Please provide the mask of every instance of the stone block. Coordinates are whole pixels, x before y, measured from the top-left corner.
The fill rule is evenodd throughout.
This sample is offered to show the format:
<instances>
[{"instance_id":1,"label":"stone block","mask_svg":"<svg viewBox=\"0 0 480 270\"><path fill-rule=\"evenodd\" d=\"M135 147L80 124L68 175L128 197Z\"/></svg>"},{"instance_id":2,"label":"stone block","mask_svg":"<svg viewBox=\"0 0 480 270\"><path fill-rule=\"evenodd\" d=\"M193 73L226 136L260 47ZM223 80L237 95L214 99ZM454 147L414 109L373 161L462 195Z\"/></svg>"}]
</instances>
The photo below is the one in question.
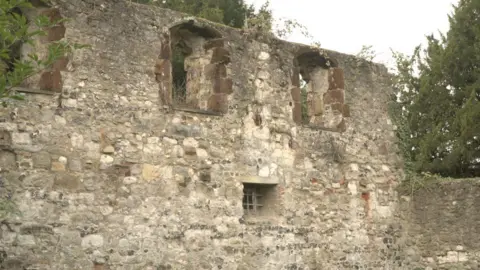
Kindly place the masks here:
<instances>
[{"instance_id":1,"label":"stone block","mask_svg":"<svg viewBox=\"0 0 480 270\"><path fill-rule=\"evenodd\" d=\"M59 23L54 26L48 29L47 32L47 37L46 42L58 41L62 39L65 35L66 29L63 23ZM59 9L55 8L50 8L41 12L41 14L48 17L51 23L59 20L63 18L60 13Z\"/></svg>"},{"instance_id":2,"label":"stone block","mask_svg":"<svg viewBox=\"0 0 480 270\"><path fill-rule=\"evenodd\" d=\"M105 169L109 167L113 164L114 160L114 158L112 156L103 154L100 157L100 169Z\"/></svg>"},{"instance_id":3,"label":"stone block","mask_svg":"<svg viewBox=\"0 0 480 270\"><path fill-rule=\"evenodd\" d=\"M34 247L36 244L35 237L32 235L25 235L19 234L17 237L17 242L19 246L28 247Z\"/></svg>"},{"instance_id":4,"label":"stone block","mask_svg":"<svg viewBox=\"0 0 480 270\"><path fill-rule=\"evenodd\" d=\"M230 53L227 49L219 47L213 49L212 60L211 58L211 63L221 63L228 64L230 61Z\"/></svg>"},{"instance_id":5,"label":"stone block","mask_svg":"<svg viewBox=\"0 0 480 270\"><path fill-rule=\"evenodd\" d=\"M39 81L38 86L41 90L44 90L56 92L62 92L63 87L63 83L61 73L59 70L50 70L52 71L47 71L43 72L41 76Z\"/></svg>"},{"instance_id":6,"label":"stone block","mask_svg":"<svg viewBox=\"0 0 480 270\"><path fill-rule=\"evenodd\" d=\"M155 68L154 72L156 75L157 82L164 80L170 80L171 74L171 64L170 60L158 59L155 64Z\"/></svg>"},{"instance_id":7,"label":"stone block","mask_svg":"<svg viewBox=\"0 0 480 270\"><path fill-rule=\"evenodd\" d=\"M102 153L107 154L113 154L115 151L114 147L110 145L109 145L105 147L104 148L102 151Z\"/></svg>"},{"instance_id":8,"label":"stone block","mask_svg":"<svg viewBox=\"0 0 480 270\"><path fill-rule=\"evenodd\" d=\"M216 78L214 85L214 93L220 93L229 94L233 93L233 83L232 79L228 78Z\"/></svg>"},{"instance_id":9,"label":"stone block","mask_svg":"<svg viewBox=\"0 0 480 270\"><path fill-rule=\"evenodd\" d=\"M342 89L334 89L336 90L331 90L327 91L324 95L324 104L330 104L339 103L344 104L344 90Z\"/></svg>"},{"instance_id":10,"label":"stone block","mask_svg":"<svg viewBox=\"0 0 480 270\"><path fill-rule=\"evenodd\" d=\"M15 145L30 145L32 142L31 138L29 133L25 132L13 132L12 135L11 140L12 138L12 143Z\"/></svg>"},{"instance_id":11,"label":"stone block","mask_svg":"<svg viewBox=\"0 0 480 270\"><path fill-rule=\"evenodd\" d=\"M338 132L345 132L346 130L346 126L345 119L342 119L340 123L336 126L338 127L336 127Z\"/></svg>"},{"instance_id":12,"label":"stone block","mask_svg":"<svg viewBox=\"0 0 480 270\"><path fill-rule=\"evenodd\" d=\"M293 107L292 105L292 109L293 121L298 124L302 123L302 111L301 104L297 103L295 103Z\"/></svg>"},{"instance_id":13,"label":"stone block","mask_svg":"<svg viewBox=\"0 0 480 270\"><path fill-rule=\"evenodd\" d=\"M258 55L258 59L262 61L266 61L266 60L270 59L270 54L266 52L262 52L264 51L260 52Z\"/></svg>"},{"instance_id":14,"label":"stone block","mask_svg":"<svg viewBox=\"0 0 480 270\"><path fill-rule=\"evenodd\" d=\"M291 89L291 96L293 101L291 105L292 105L292 115L294 122L298 124L302 122L302 117L301 98L301 91L299 87L295 87Z\"/></svg>"},{"instance_id":15,"label":"stone block","mask_svg":"<svg viewBox=\"0 0 480 270\"><path fill-rule=\"evenodd\" d=\"M52 65L52 69L61 71L65 71L67 67L69 61L68 57L61 57Z\"/></svg>"},{"instance_id":16,"label":"stone block","mask_svg":"<svg viewBox=\"0 0 480 270\"><path fill-rule=\"evenodd\" d=\"M162 41L160 51L159 59L170 60L171 58L172 53L170 43L170 38L169 34L163 34L162 37Z\"/></svg>"},{"instance_id":17,"label":"stone block","mask_svg":"<svg viewBox=\"0 0 480 270\"><path fill-rule=\"evenodd\" d=\"M203 46L204 50L207 50L218 47L224 47L225 41L223 38L220 38L216 39L211 39L206 41Z\"/></svg>"},{"instance_id":18,"label":"stone block","mask_svg":"<svg viewBox=\"0 0 480 270\"><path fill-rule=\"evenodd\" d=\"M17 166L16 159L16 155L14 152L6 151L2 151L4 150L0 151L0 168L5 169L15 169Z\"/></svg>"},{"instance_id":19,"label":"stone block","mask_svg":"<svg viewBox=\"0 0 480 270\"><path fill-rule=\"evenodd\" d=\"M206 78L210 80L213 80L217 78L225 78L227 75L227 70L225 64L217 63L215 64L207 64L204 68L204 73Z\"/></svg>"},{"instance_id":20,"label":"stone block","mask_svg":"<svg viewBox=\"0 0 480 270\"><path fill-rule=\"evenodd\" d=\"M343 115L343 108L344 108L343 104L339 103L333 103L329 105L329 106L334 113L339 113Z\"/></svg>"},{"instance_id":21,"label":"stone block","mask_svg":"<svg viewBox=\"0 0 480 270\"><path fill-rule=\"evenodd\" d=\"M350 110L350 106L347 104L343 104L343 107L342 112L344 117L351 117Z\"/></svg>"},{"instance_id":22,"label":"stone block","mask_svg":"<svg viewBox=\"0 0 480 270\"><path fill-rule=\"evenodd\" d=\"M49 153L47 152L41 151L43 152L33 153L32 156L33 167L35 168L50 169L51 165L51 157Z\"/></svg>"},{"instance_id":23,"label":"stone block","mask_svg":"<svg viewBox=\"0 0 480 270\"><path fill-rule=\"evenodd\" d=\"M338 89L343 89L345 88L344 81L344 74L343 69L339 68L330 68L329 73L328 79L329 83L329 90Z\"/></svg>"},{"instance_id":24,"label":"stone block","mask_svg":"<svg viewBox=\"0 0 480 270\"><path fill-rule=\"evenodd\" d=\"M160 176L160 170L157 166L149 164L143 164L142 170L142 174L143 180L148 181L152 181L158 179Z\"/></svg>"},{"instance_id":25,"label":"stone block","mask_svg":"<svg viewBox=\"0 0 480 270\"><path fill-rule=\"evenodd\" d=\"M300 74L299 69L300 68L296 67L294 69L293 67L291 81L292 85L296 87L300 87Z\"/></svg>"},{"instance_id":26,"label":"stone block","mask_svg":"<svg viewBox=\"0 0 480 270\"><path fill-rule=\"evenodd\" d=\"M189 137L197 137L202 135L202 130L200 126L196 125L189 125L177 124L172 127L171 128L171 133L172 133L178 136Z\"/></svg>"},{"instance_id":27,"label":"stone block","mask_svg":"<svg viewBox=\"0 0 480 270\"><path fill-rule=\"evenodd\" d=\"M104 244L104 240L103 236L96 234L92 234L85 236L82 240L81 245L84 249L93 248L99 248L103 246Z\"/></svg>"},{"instance_id":28,"label":"stone block","mask_svg":"<svg viewBox=\"0 0 480 270\"><path fill-rule=\"evenodd\" d=\"M12 142L11 133L9 131L5 130L0 130L0 146L8 146L12 144Z\"/></svg>"},{"instance_id":29,"label":"stone block","mask_svg":"<svg viewBox=\"0 0 480 270\"><path fill-rule=\"evenodd\" d=\"M66 167L64 163L57 161L53 161L55 162L51 162L51 170L54 171L58 172L63 171L67 170L66 169Z\"/></svg>"},{"instance_id":30,"label":"stone block","mask_svg":"<svg viewBox=\"0 0 480 270\"><path fill-rule=\"evenodd\" d=\"M211 96L208 100L207 107L208 105L208 110L216 112L225 113L228 111L228 99L227 94L221 93L216 93Z\"/></svg>"},{"instance_id":31,"label":"stone block","mask_svg":"<svg viewBox=\"0 0 480 270\"><path fill-rule=\"evenodd\" d=\"M78 176L74 174L70 173L62 172L56 174L54 179L53 188L56 189L77 190L81 187L81 182Z\"/></svg>"},{"instance_id":32,"label":"stone block","mask_svg":"<svg viewBox=\"0 0 480 270\"><path fill-rule=\"evenodd\" d=\"M298 102L302 101L301 100L301 89L298 87L294 87L292 88L291 89L291 94L293 101Z\"/></svg>"},{"instance_id":33,"label":"stone block","mask_svg":"<svg viewBox=\"0 0 480 270\"><path fill-rule=\"evenodd\" d=\"M315 95L311 103L312 108L313 112L313 115L322 115L324 112L324 106L322 97L320 97L317 95L316 97Z\"/></svg>"}]
</instances>

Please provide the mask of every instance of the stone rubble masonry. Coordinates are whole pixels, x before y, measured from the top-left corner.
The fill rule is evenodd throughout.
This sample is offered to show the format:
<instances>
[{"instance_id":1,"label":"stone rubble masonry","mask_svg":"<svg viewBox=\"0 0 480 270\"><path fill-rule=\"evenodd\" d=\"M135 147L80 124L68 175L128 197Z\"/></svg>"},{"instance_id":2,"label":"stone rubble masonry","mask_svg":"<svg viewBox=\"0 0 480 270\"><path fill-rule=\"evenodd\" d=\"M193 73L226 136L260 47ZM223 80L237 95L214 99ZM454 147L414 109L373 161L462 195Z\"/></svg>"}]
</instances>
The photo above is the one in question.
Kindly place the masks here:
<instances>
[{"instance_id":1,"label":"stone rubble masonry","mask_svg":"<svg viewBox=\"0 0 480 270\"><path fill-rule=\"evenodd\" d=\"M387 114L387 102L392 91L387 70L382 66L361 61L352 56L265 37L253 39L238 30L211 23L169 10L122 1L56 0L51 7L39 7L27 15L45 11L54 18L70 18L58 27L48 31L47 41L62 39L92 45L63 59L50 71L28 80L25 86L50 90L53 95L27 94L26 100L0 110L0 164L2 181L14 189L13 197L23 215L6 219L0 229L0 265L5 269L345 269L410 269L410 257L400 251L401 230L396 212L398 202L394 188L402 178L401 161L395 149L394 128ZM172 99L172 42L182 40L189 53L186 59L188 108L177 108ZM246 214L242 206L244 182L276 184L263 204L265 215ZM300 74L309 80L308 104L310 123L301 124ZM38 39L41 51L45 43ZM25 55L32 48L24 47Z\"/></svg>"}]
</instances>

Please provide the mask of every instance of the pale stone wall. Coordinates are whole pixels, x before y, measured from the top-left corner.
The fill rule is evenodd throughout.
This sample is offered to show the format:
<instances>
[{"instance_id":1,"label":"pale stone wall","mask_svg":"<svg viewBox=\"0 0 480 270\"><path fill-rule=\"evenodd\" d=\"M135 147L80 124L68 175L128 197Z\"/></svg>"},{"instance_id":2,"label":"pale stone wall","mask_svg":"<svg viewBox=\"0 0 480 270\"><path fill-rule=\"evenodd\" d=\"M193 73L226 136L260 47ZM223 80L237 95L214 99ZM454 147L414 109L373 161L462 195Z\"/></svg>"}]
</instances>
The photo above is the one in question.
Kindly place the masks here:
<instances>
[{"instance_id":1,"label":"pale stone wall","mask_svg":"<svg viewBox=\"0 0 480 270\"><path fill-rule=\"evenodd\" d=\"M61 15L72 19L65 23L65 36L71 40L92 45L92 50L77 51L69 61L69 69L61 70L62 92L54 95L28 94L26 100L1 111L0 131L3 139L1 156L2 178L14 188L13 198L18 204L22 215L6 221L1 230L2 262L6 269L131 269L408 269L396 243L399 229L395 218L396 197L393 189L401 178L400 162L395 152L393 127L387 116L387 103L390 92L386 69L339 53L326 51L322 59L331 61L333 67L328 67L328 87L321 100L342 119L333 126L303 126L298 123L299 93L297 57L301 51L310 50L304 46L276 40L252 40L234 29L210 26L222 35L223 40L207 58L202 58L203 74L213 77L212 90L198 95L210 101L196 113L176 110L170 100L171 88L169 40L169 27L190 19L172 11L143 6L122 1L77 1L57 1ZM259 216L246 215L242 205L244 184L268 183L271 187Z\"/></svg>"},{"instance_id":2,"label":"pale stone wall","mask_svg":"<svg viewBox=\"0 0 480 270\"><path fill-rule=\"evenodd\" d=\"M412 261L416 262L421 269L480 269L480 214L480 179L461 179L444 181L439 183L431 183L420 189L402 196L400 206L404 229L404 253L408 255Z\"/></svg>"}]
</instances>

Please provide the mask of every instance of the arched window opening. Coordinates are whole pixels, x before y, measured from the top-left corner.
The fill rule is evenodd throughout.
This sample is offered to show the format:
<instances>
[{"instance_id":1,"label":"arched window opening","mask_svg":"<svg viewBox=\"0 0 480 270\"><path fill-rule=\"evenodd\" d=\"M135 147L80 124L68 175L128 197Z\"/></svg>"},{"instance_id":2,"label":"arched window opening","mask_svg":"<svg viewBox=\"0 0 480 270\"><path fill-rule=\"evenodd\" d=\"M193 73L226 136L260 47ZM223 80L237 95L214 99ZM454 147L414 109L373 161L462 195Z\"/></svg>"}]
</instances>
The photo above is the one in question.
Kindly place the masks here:
<instances>
[{"instance_id":1,"label":"arched window opening","mask_svg":"<svg viewBox=\"0 0 480 270\"><path fill-rule=\"evenodd\" d=\"M344 103L344 92L343 71L337 67L337 63L325 56L316 50L303 50L294 60L294 73L292 79L292 96L296 105L293 109L293 115L295 123L335 130L343 129Z\"/></svg>"},{"instance_id":2,"label":"arched window opening","mask_svg":"<svg viewBox=\"0 0 480 270\"><path fill-rule=\"evenodd\" d=\"M219 32L208 26L198 26L194 20L192 20L174 26L169 29L168 37L163 39L169 46L162 46L162 51L169 51L169 53L161 53L161 63L165 62L170 64L170 68L158 68L157 79L160 83L161 93L161 100L170 100L175 109L193 109L225 113L228 107L228 103L227 95L231 94L232 90L232 82L227 75L227 66L230 62L230 55L228 50L224 48L224 40ZM165 76L166 73L171 74L171 76ZM168 91L170 96L166 97Z\"/></svg>"}]
</instances>

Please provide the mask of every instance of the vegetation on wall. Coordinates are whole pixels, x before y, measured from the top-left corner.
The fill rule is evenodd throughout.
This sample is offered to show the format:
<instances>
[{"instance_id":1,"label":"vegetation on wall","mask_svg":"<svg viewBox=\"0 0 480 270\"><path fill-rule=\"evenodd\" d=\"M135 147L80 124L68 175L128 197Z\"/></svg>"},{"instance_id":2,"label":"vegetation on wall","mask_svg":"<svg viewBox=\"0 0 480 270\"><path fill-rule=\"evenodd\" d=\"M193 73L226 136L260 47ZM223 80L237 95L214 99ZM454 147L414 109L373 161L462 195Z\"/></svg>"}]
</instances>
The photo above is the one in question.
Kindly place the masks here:
<instances>
[{"instance_id":1,"label":"vegetation on wall","mask_svg":"<svg viewBox=\"0 0 480 270\"><path fill-rule=\"evenodd\" d=\"M135 0L135 2L146 4L150 4L190 14L215 22L220 23L237 28L242 28L245 23L245 19L254 15L254 9L253 5L248 6L244 0L167 0L163 1L147 0Z\"/></svg>"},{"instance_id":2,"label":"vegetation on wall","mask_svg":"<svg viewBox=\"0 0 480 270\"><path fill-rule=\"evenodd\" d=\"M253 4L247 5L244 0L166 0L162 1L156 0L132 0L136 3L149 4L186 13L218 23L220 23L231 27L244 29L265 34L274 35L279 38L286 38L295 31L298 31L305 37L312 40L312 45L319 47L320 43L314 40L306 27L293 19L283 18L276 20L274 19L269 0L266 0L264 4L260 6L257 10Z\"/></svg>"}]
</instances>

